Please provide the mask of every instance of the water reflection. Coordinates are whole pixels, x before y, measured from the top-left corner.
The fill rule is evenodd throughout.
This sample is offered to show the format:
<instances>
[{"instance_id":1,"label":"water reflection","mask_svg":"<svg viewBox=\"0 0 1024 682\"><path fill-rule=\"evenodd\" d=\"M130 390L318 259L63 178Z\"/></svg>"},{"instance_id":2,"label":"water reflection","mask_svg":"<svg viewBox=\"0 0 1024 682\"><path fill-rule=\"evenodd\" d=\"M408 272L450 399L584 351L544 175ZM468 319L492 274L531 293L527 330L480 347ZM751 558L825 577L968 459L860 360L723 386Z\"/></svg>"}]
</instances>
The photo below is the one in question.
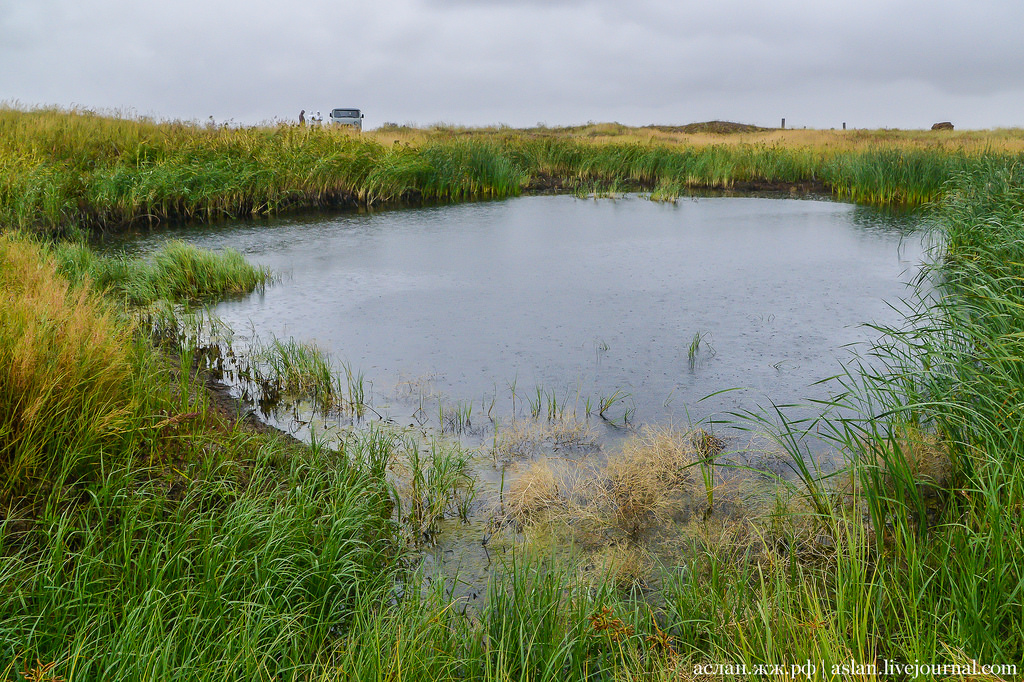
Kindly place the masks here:
<instances>
[{"instance_id":1,"label":"water reflection","mask_svg":"<svg viewBox=\"0 0 1024 682\"><path fill-rule=\"evenodd\" d=\"M243 338L254 332L263 338L290 337L314 342L372 379L376 404L405 422L424 393L409 392L409 385L428 385L431 397L478 402L478 409L504 414L529 407L524 395L550 394L580 412L616 395L619 416L631 409L634 420L687 422L773 403L793 403L826 396L828 388L815 383L839 372L851 351L878 335L862 323L899 324L899 315L886 303L904 296L923 254L920 219L833 202L755 198L703 198L662 205L635 197L597 201L547 195L496 202L234 224L144 234L110 247L144 252L171 238L183 238L208 248L232 247L284 276L262 294L221 304L215 312ZM704 397L733 386L744 389Z\"/></svg>"}]
</instances>

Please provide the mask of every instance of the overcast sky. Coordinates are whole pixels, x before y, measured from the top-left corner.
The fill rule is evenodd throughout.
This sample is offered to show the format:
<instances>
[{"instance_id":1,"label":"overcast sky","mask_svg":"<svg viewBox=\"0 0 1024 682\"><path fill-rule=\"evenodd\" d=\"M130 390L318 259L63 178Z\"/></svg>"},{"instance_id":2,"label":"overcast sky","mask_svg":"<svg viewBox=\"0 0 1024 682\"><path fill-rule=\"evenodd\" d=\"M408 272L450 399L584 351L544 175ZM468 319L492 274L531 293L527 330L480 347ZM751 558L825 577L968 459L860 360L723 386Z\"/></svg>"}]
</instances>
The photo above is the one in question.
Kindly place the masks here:
<instances>
[{"instance_id":1,"label":"overcast sky","mask_svg":"<svg viewBox=\"0 0 1024 682\"><path fill-rule=\"evenodd\" d=\"M297 117L300 109L326 114L333 106L364 109L367 128L383 123L557 125L613 120L629 124L680 124L717 118L774 127L785 117L789 126L921 128L948 119L961 128L1024 126L1024 0L636 0L630 3L607 0L297 0L290 2L263 0L0 0L0 100L25 106L51 104L123 111L156 117L253 123Z\"/></svg>"}]
</instances>

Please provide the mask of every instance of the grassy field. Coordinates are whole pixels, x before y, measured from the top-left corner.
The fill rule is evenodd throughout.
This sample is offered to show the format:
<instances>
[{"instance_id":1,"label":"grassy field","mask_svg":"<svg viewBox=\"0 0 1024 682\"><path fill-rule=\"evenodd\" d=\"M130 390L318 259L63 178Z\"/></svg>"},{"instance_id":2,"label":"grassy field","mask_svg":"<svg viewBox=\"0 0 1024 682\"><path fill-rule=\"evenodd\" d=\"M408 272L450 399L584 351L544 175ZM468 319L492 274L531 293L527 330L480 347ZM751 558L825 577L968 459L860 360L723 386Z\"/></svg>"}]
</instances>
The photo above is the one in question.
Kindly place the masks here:
<instances>
[{"instance_id":1,"label":"grassy field","mask_svg":"<svg viewBox=\"0 0 1024 682\"><path fill-rule=\"evenodd\" d=\"M656 198L671 199L692 188L811 188L862 203L915 207L939 196L943 181L956 172L974 168L981 157L1019 158L1024 144L1022 131L910 133L899 131L772 131L731 135L689 134L601 125L551 130L467 130L439 127L422 130L391 128L360 135L325 128L289 126L233 128L110 118L80 111L44 110L30 112L0 107L0 220L4 225L42 231L108 230L158 222L264 215L298 207L377 205L390 202L447 201L512 196L525 190L555 188L582 191L650 190Z\"/></svg>"},{"instance_id":2,"label":"grassy field","mask_svg":"<svg viewBox=\"0 0 1024 682\"><path fill-rule=\"evenodd\" d=\"M937 134L894 131L765 131L726 136L598 125L568 130L383 130L366 135L290 127L230 130L53 111L24 112L0 110L0 623L0 680L647 679L796 678L809 660L818 679L915 678L912 670L885 676L883 666L947 665L918 679L1013 679L1024 671L1024 422L1024 180L1018 131ZM497 565L489 592L472 605L451 599L451 585L418 576L414 550L440 519L461 517L472 494L462 453L375 428L336 445L303 445L237 416L194 371L194 338L166 333L187 308L266 285L269 276L230 252L214 254L174 244L147 261L99 257L78 241L54 241L53 234L116 229L141 222L271 213L292 207L506 196L541 186L581 190L640 187L667 199L691 187L741 187L756 182L821 186L841 197L889 206L930 201L943 240L918 301L909 331L892 331L876 349L885 370L852 372L820 422L779 428L764 418L799 475L758 502L737 498L747 514L722 515L724 492L709 473L718 449L704 434L642 433L585 486L568 491L538 467L532 485L510 489L503 533L510 548ZM353 378L312 349L277 341L262 360L277 382L357 409ZM825 438L850 461L843 471L822 477L804 455L809 437ZM680 551L672 564L652 560L656 531L682 507L692 512L676 526ZM596 523L606 543L581 559L545 550L545 541L585 549ZM1017 665L1015 670L975 671L972 664Z\"/></svg>"}]
</instances>

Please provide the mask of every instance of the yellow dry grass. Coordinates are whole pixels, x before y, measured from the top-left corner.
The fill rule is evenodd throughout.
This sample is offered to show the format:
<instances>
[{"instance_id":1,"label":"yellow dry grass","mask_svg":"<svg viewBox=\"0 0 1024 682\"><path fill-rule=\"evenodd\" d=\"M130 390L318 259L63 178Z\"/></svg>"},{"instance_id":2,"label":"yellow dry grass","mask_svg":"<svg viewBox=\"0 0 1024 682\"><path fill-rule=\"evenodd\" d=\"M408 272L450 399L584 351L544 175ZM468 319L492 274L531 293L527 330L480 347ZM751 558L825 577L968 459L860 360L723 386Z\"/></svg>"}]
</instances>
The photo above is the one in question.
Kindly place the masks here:
<instances>
[{"instance_id":1,"label":"yellow dry grass","mask_svg":"<svg viewBox=\"0 0 1024 682\"><path fill-rule=\"evenodd\" d=\"M577 456L585 456L599 449L599 441L596 432L588 423L570 418L544 423L534 420L517 420L498 431L491 449L491 454L495 464L503 466L516 461L533 458L546 454L555 454Z\"/></svg>"},{"instance_id":2,"label":"yellow dry grass","mask_svg":"<svg viewBox=\"0 0 1024 682\"><path fill-rule=\"evenodd\" d=\"M633 127L607 123L597 123L567 128L515 129L498 127L476 128L448 127L444 126L420 128L401 127L369 131L364 134L384 144L405 144L416 146L442 137L459 136L501 136L514 135L576 139L596 144L618 143L663 144L696 147L723 145L752 145L843 152L868 150L882 146L907 149L930 149L973 153L994 152L1024 152L1024 128L940 131L887 129L769 129L756 132L720 134L675 132L664 127Z\"/></svg>"},{"instance_id":3,"label":"yellow dry grass","mask_svg":"<svg viewBox=\"0 0 1024 682\"><path fill-rule=\"evenodd\" d=\"M541 459L533 462L515 477L504 497L505 516L520 528L544 518L553 510L563 508L565 503L555 470L549 459Z\"/></svg>"},{"instance_id":4,"label":"yellow dry grass","mask_svg":"<svg viewBox=\"0 0 1024 682\"><path fill-rule=\"evenodd\" d=\"M541 444L544 439L543 426L533 421L517 420L499 431L495 439L492 449L492 456L496 464L506 464L516 460L534 458L540 451Z\"/></svg>"},{"instance_id":5,"label":"yellow dry grass","mask_svg":"<svg viewBox=\"0 0 1024 682\"><path fill-rule=\"evenodd\" d=\"M554 450L563 454L570 453L578 453L585 454L598 450L600 446L597 434L589 423L574 419L557 421L550 424L547 432Z\"/></svg>"},{"instance_id":6,"label":"yellow dry grass","mask_svg":"<svg viewBox=\"0 0 1024 682\"><path fill-rule=\"evenodd\" d=\"M584 580L594 585L611 584L621 589L644 584L652 573L654 562L653 556L640 545L614 544L602 548L586 557L583 567Z\"/></svg>"},{"instance_id":7,"label":"yellow dry grass","mask_svg":"<svg viewBox=\"0 0 1024 682\"><path fill-rule=\"evenodd\" d=\"M682 498L695 496L701 491L695 476L695 467L701 456L695 447L693 434L670 426L660 427L646 427L626 443L619 454L609 458L605 473L607 483L602 486L604 501L615 521L630 537L640 536L652 526L665 523L670 517Z\"/></svg>"},{"instance_id":8,"label":"yellow dry grass","mask_svg":"<svg viewBox=\"0 0 1024 682\"><path fill-rule=\"evenodd\" d=\"M131 328L116 319L99 297L85 288L71 287L45 258L40 247L10 234L0 237L0 472L0 487L7 490L27 478L49 470L65 468L86 451L96 451L96 445L104 439L131 430L139 404L131 399L132 359Z\"/></svg>"},{"instance_id":9,"label":"yellow dry grass","mask_svg":"<svg viewBox=\"0 0 1024 682\"><path fill-rule=\"evenodd\" d=\"M915 427L905 426L896 433L894 448L906 462L908 470L915 480L945 487L951 472L952 466L947 447L938 436L924 432Z\"/></svg>"},{"instance_id":10,"label":"yellow dry grass","mask_svg":"<svg viewBox=\"0 0 1024 682\"><path fill-rule=\"evenodd\" d=\"M861 443L857 465L877 468L889 492L893 492L893 477L908 478L921 484L943 488L948 487L953 465L947 447L938 436L923 431L917 426L905 425L896 429L889 438L865 439ZM857 467L851 467L844 478L840 493L850 500L859 498L861 482L857 477Z\"/></svg>"},{"instance_id":11,"label":"yellow dry grass","mask_svg":"<svg viewBox=\"0 0 1024 682\"><path fill-rule=\"evenodd\" d=\"M826 556L838 543L809 510L805 498L796 491L780 497L780 490L748 472L725 469L705 478L701 471L722 454L722 441L705 430L651 425L634 434L602 464L592 459L576 462L556 457L542 457L513 469L511 486L504 495L504 507L495 519L524 534L527 544L541 546L558 545L570 553L584 578L597 583L607 580L621 589L643 584L654 574L656 562L707 551L728 556L738 552L768 563L785 560L775 545L777 537L799 538L800 552Z\"/></svg>"},{"instance_id":12,"label":"yellow dry grass","mask_svg":"<svg viewBox=\"0 0 1024 682\"><path fill-rule=\"evenodd\" d=\"M513 471L511 484L504 496L504 516L519 528L546 522L570 525L576 541L585 547L593 548L621 542L638 543L653 529L666 527L682 516L708 508L706 484L697 467L710 453L699 450L716 441L702 430L688 431L669 426L646 427L631 438L601 466L592 461L575 462L559 458L540 458ZM518 443L527 437L516 431Z\"/></svg>"}]
</instances>

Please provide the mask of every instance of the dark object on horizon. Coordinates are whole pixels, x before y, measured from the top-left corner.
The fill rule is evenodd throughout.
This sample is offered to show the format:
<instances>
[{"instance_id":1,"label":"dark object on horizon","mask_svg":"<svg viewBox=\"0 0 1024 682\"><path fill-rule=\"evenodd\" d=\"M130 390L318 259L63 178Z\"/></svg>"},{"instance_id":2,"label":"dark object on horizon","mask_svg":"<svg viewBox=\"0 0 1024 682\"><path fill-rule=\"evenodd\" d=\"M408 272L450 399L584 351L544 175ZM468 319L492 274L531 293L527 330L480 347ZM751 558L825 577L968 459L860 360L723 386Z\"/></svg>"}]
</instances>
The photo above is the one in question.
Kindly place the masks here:
<instances>
[{"instance_id":1,"label":"dark object on horizon","mask_svg":"<svg viewBox=\"0 0 1024 682\"><path fill-rule=\"evenodd\" d=\"M781 122L781 128L784 129L785 129L786 125L785 124L786 119L782 117Z\"/></svg>"},{"instance_id":2,"label":"dark object on horizon","mask_svg":"<svg viewBox=\"0 0 1024 682\"><path fill-rule=\"evenodd\" d=\"M843 122L842 125L842 129L845 130L846 130L846 122Z\"/></svg>"},{"instance_id":3,"label":"dark object on horizon","mask_svg":"<svg viewBox=\"0 0 1024 682\"><path fill-rule=\"evenodd\" d=\"M932 125L931 130L935 131L938 130L954 130L954 127L952 123L948 121L943 122L939 122Z\"/></svg>"},{"instance_id":4,"label":"dark object on horizon","mask_svg":"<svg viewBox=\"0 0 1024 682\"><path fill-rule=\"evenodd\" d=\"M752 125L733 122L716 120L689 124L681 126L649 125L643 127L663 132L693 134L704 133L718 134L751 133L766 132L772 129Z\"/></svg>"},{"instance_id":5,"label":"dark object on horizon","mask_svg":"<svg viewBox=\"0 0 1024 682\"><path fill-rule=\"evenodd\" d=\"M305 111L304 109L300 111L299 120L299 125L304 127L305 123Z\"/></svg>"}]
</instances>

